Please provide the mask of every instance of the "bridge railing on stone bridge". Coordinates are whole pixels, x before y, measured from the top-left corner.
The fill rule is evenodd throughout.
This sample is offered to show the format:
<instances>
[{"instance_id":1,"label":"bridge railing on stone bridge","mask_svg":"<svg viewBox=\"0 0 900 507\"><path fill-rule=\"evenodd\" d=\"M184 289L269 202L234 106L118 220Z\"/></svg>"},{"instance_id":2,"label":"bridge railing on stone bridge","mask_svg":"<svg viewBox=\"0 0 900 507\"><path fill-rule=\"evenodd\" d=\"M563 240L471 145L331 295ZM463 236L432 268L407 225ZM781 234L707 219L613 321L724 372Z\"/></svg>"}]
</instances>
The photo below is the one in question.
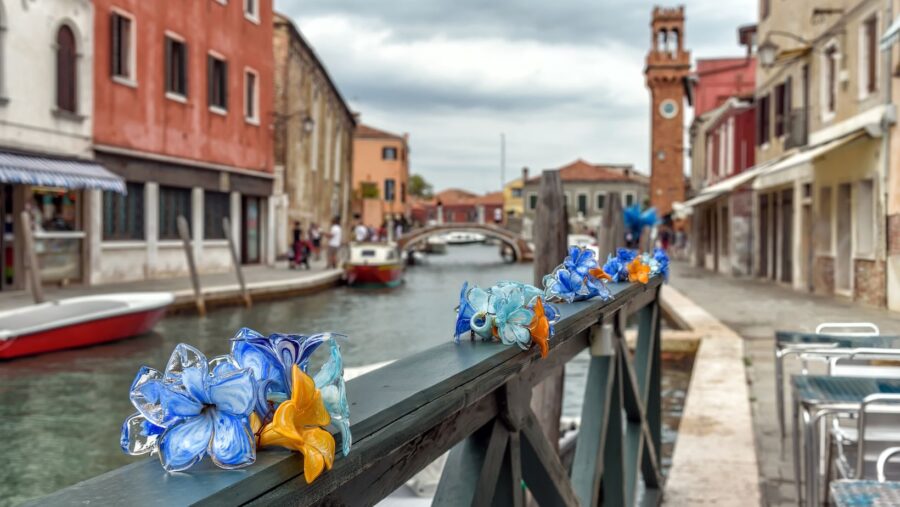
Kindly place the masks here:
<instances>
[{"instance_id":1,"label":"bridge railing on stone bridge","mask_svg":"<svg viewBox=\"0 0 900 507\"><path fill-rule=\"evenodd\" d=\"M480 341L447 342L347 382L354 442L350 456L337 458L332 469L307 486L304 477L300 454L263 449L252 467L228 472L199 465L184 473L165 473L155 458L145 459L36 500L39 505L261 505L280 504L371 505L388 495L437 457L451 450L434 501L434 505L523 505L523 484L540 505L634 505L639 495L643 504L657 504L661 498L663 480L660 469L661 405L660 380L660 279L653 278L648 285L622 284L611 286L615 299L560 305L563 317L556 326L548 356L542 359L537 352ZM569 468L560 461L556 443L548 440L530 406L531 388L587 348L591 357L574 457ZM634 353L625 345L624 329L631 316L637 317L638 335Z\"/></svg>"}]
</instances>

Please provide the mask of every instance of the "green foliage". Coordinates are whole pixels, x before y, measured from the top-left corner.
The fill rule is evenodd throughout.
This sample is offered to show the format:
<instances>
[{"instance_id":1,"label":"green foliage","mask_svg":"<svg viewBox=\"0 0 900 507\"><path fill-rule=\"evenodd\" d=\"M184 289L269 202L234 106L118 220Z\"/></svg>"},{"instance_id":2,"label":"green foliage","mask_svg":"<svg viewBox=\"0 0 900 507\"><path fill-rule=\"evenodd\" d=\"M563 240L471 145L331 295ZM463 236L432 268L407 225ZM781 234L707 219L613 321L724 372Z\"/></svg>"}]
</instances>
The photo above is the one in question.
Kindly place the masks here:
<instances>
[{"instance_id":1,"label":"green foliage","mask_svg":"<svg viewBox=\"0 0 900 507\"><path fill-rule=\"evenodd\" d=\"M433 186L424 179L421 175L414 174L409 177L408 191L411 196L427 199L431 198L433 195Z\"/></svg>"},{"instance_id":2,"label":"green foliage","mask_svg":"<svg viewBox=\"0 0 900 507\"><path fill-rule=\"evenodd\" d=\"M361 193L361 197L365 199L372 198L379 198L379 190L378 186L374 183L370 182L363 182L360 189Z\"/></svg>"}]
</instances>

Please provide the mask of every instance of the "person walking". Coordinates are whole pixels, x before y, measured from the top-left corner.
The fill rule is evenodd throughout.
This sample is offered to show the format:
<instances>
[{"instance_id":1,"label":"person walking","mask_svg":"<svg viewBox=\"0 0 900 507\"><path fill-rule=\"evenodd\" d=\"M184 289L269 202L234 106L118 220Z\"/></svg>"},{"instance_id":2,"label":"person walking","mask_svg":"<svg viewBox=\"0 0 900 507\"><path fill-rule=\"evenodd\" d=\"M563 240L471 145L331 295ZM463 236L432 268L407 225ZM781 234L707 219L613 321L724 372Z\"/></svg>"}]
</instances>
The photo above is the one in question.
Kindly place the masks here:
<instances>
[{"instance_id":1,"label":"person walking","mask_svg":"<svg viewBox=\"0 0 900 507\"><path fill-rule=\"evenodd\" d=\"M295 221L294 226L292 231L293 235L292 247L293 251L291 257L290 264L290 268L296 268L299 263L302 256L301 247L302 229L300 221Z\"/></svg>"},{"instance_id":2,"label":"person walking","mask_svg":"<svg viewBox=\"0 0 900 507\"><path fill-rule=\"evenodd\" d=\"M360 217L357 217L357 223L354 229L354 234L356 242L364 242L368 240L371 236L369 230L363 223Z\"/></svg>"},{"instance_id":3,"label":"person walking","mask_svg":"<svg viewBox=\"0 0 900 507\"><path fill-rule=\"evenodd\" d=\"M321 240L322 234L318 224L314 222L310 225L309 232L309 237L313 247L314 257L317 262L320 259L321 245Z\"/></svg>"},{"instance_id":4,"label":"person walking","mask_svg":"<svg viewBox=\"0 0 900 507\"><path fill-rule=\"evenodd\" d=\"M338 256L339 250L342 244L342 230L340 224L340 217L336 216L332 221L332 225L326 235L328 243L327 259L328 269L334 269L338 268Z\"/></svg>"}]
</instances>

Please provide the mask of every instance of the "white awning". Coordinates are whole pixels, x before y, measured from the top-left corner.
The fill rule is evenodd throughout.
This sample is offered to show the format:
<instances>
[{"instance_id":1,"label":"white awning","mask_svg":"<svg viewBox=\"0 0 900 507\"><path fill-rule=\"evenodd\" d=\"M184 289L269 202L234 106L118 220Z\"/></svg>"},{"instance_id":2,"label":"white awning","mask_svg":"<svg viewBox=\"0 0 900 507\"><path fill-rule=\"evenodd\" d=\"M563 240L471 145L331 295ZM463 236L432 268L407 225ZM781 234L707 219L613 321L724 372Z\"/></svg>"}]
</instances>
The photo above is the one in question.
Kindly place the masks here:
<instances>
[{"instance_id":1,"label":"white awning","mask_svg":"<svg viewBox=\"0 0 900 507\"><path fill-rule=\"evenodd\" d=\"M810 147L781 159L768 167L754 182L753 188L757 190L769 188L811 176L811 162L816 158L836 148L865 135L865 131L858 131L853 134L818 145Z\"/></svg>"},{"instance_id":2,"label":"white awning","mask_svg":"<svg viewBox=\"0 0 900 507\"><path fill-rule=\"evenodd\" d=\"M718 182L705 188L696 196L682 203L674 203L673 208L678 216L686 216L692 214L692 208L700 204L704 203L731 192L735 189L757 177L763 171L768 168L769 163L764 163L743 171L735 175Z\"/></svg>"},{"instance_id":3,"label":"white awning","mask_svg":"<svg viewBox=\"0 0 900 507\"><path fill-rule=\"evenodd\" d=\"M881 50L887 50L900 36L900 16L897 16L892 23L888 29L884 33L882 37L880 42Z\"/></svg>"},{"instance_id":4,"label":"white awning","mask_svg":"<svg viewBox=\"0 0 900 507\"><path fill-rule=\"evenodd\" d=\"M93 188L126 194L125 183L123 179L92 160L86 160L71 158L58 158L14 152L0 151L0 182L6 183L65 188L72 189Z\"/></svg>"}]
</instances>

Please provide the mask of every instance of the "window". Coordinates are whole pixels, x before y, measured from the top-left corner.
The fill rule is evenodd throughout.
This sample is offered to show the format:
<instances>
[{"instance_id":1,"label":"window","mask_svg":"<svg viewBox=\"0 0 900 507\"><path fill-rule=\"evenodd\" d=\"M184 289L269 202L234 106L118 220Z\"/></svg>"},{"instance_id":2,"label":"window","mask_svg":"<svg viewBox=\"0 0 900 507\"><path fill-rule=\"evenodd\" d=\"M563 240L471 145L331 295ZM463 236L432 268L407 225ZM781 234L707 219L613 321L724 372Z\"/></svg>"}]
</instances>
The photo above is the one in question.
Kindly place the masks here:
<instances>
[{"instance_id":1,"label":"window","mask_svg":"<svg viewBox=\"0 0 900 507\"><path fill-rule=\"evenodd\" d=\"M817 247L820 252L831 253L832 235L832 210L833 206L832 197L832 187L822 187L819 191L818 214L816 222L816 238Z\"/></svg>"},{"instance_id":2,"label":"window","mask_svg":"<svg viewBox=\"0 0 900 507\"><path fill-rule=\"evenodd\" d=\"M191 205L191 189L161 186L159 186L159 239L179 239L177 224L177 217L184 216L188 222L190 229L192 216Z\"/></svg>"},{"instance_id":3,"label":"window","mask_svg":"<svg viewBox=\"0 0 900 507\"><path fill-rule=\"evenodd\" d=\"M244 9L245 17L254 21L259 21L258 0L244 0Z\"/></svg>"},{"instance_id":4,"label":"window","mask_svg":"<svg viewBox=\"0 0 900 507\"><path fill-rule=\"evenodd\" d=\"M583 216L587 216L588 206L588 194L577 194L577 212Z\"/></svg>"},{"instance_id":5,"label":"window","mask_svg":"<svg viewBox=\"0 0 900 507\"><path fill-rule=\"evenodd\" d=\"M520 188L512 188L511 191L511 197L514 198L521 198L523 194L523 190Z\"/></svg>"},{"instance_id":6,"label":"window","mask_svg":"<svg viewBox=\"0 0 900 507\"><path fill-rule=\"evenodd\" d=\"M223 223L223 218L230 217L230 194L223 192L209 191L205 191L204 196L204 227L203 231L204 239L209 239L213 240L222 239L226 239Z\"/></svg>"},{"instance_id":7,"label":"window","mask_svg":"<svg viewBox=\"0 0 900 507\"><path fill-rule=\"evenodd\" d=\"M605 209L606 203L606 194L604 193L598 193L596 197L596 209L599 211L603 211L601 210Z\"/></svg>"},{"instance_id":8,"label":"window","mask_svg":"<svg viewBox=\"0 0 900 507\"><path fill-rule=\"evenodd\" d=\"M532 210L536 209L538 200L538 196L534 193L530 193L528 197L529 199L528 207Z\"/></svg>"},{"instance_id":9,"label":"window","mask_svg":"<svg viewBox=\"0 0 900 507\"><path fill-rule=\"evenodd\" d=\"M856 205L856 218L857 254L870 255L874 253L875 220L874 211L874 187L873 180L867 179L859 182L857 186Z\"/></svg>"},{"instance_id":10,"label":"window","mask_svg":"<svg viewBox=\"0 0 900 507\"><path fill-rule=\"evenodd\" d=\"M393 147L383 147L382 152L382 160L397 160L397 148Z\"/></svg>"},{"instance_id":11,"label":"window","mask_svg":"<svg viewBox=\"0 0 900 507\"><path fill-rule=\"evenodd\" d=\"M134 81L133 63L134 53L134 37L133 22L131 18L123 14L114 11L111 15L111 76L121 78Z\"/></svg>"},{"instance_id":12,"label":"window","mask_svg":"<svg viewBox=\"0 0 900 507\"><path fill-rule=\"evenodd\" d=\"M873 16L864 21L861 29L860 52L859 63L860 67L859 84L859 94L860 98L864 98L877 90L877 69L878 47L877 17Z\"/></svg>"},{"instance_id":13,"label":"window","mask_svg":"<svg viewBox=\"0 0 900 507\"><path fill-rule=\"evenodd\" d=\"M625 194L624 192L624 197L625 207L631 206L631 205L635 204L635 197L634 193L630 192L626 192Z\"/></svg>"},{"instance_id":14,"label":"window","mask_svg":"<svg viewBox=\"0 0 900 507\"><path fill-rule=\"evenodd\" d=\"M58 29L56 41L56 65L57 73L56 77L57 97L56 105L59 110L75 113L77 109L77 57L75 37L70 27L63 25Z\"/></svg>"},{"instance_id":15,"label":"window","mask_svg":"<svg viewBox=\"0 0 900 507\"><path fill-rule=\"evenodd\" d=\"M788 125L790 120L791 104L791 79L787 78L783 83L776 86L774 94L775 96L774 104L775 112L774 118L775 124L774 128L776 137L780 137L786 135L788 130Z\"/></svg>"},{"instance_id":16,"label":"window","mask_svg":"<svg viewBox=\"0 0 900 507\"><path fill-rule=\"evenodd\" d=\"M228 109L227 105L228 101L227 92L227 62L223 59L211 54L208 57L208 104L211 110L224 113Z\"/></svg>"},{"instance_id":17,"label":"window","mask_svg":"<svg viewBox=\"0 0 900 507\"><path fill-rule=\"evenodd\" d=\"M770 13L770 4L771 0L760 0L760 19L766 19Z\"/></svg>"},{"instance_id":18,"label":"window","mask_svg":"<svg viewBox=\"0 0 900 507\"><path fill-rule=\"evenodd\" d=\"M757 130L757 141L759 145L763 145L769 142L770 136L770 97L768 93L758 99L758 104L757 113L758 117Z\"/></svg>"},{"instance_id":19,"label":"window","mask_svg":"<svg viewBox=\"0 0 900 507\"><path fill-rule=\"evenodd\" d=\"M126 182L126 195L107 191L103 193L103 240L144 240L144 187L143 183Z\"/></svg>"},{"instance_id":20,"label":"window","mask_svg":"<svg viewBox=\"0 0 900 507\"><path fill-rule=\"evenodd\" d=\"M387 201L395 201L395 179L386 179L384 183L384 199Z\"/></svg>"},{"instance_id":21,"label":"window","mask_svg":"<svg viewBox=\"0 0 900 507\"><path fill-rule=\"evenodd\" d=\"M823 80L823 111L826 113L832 113L836 110L836 105L838 62L839 54L837 49L837 45L833 43L825 49L824 55L823 68L824 79Z\"/></svg>"},{"instance_id":22,"label":"window","mask_svg":"<svg viewBox=\"0 0 900 507\"><path fill-rule=\"evenodd\" d=\"M570 209L571 205L571 200L570 193L565 191L564 196L564 202L566 210Z\"/></svg>"},{"instance_id":23,"label":"window","mask_svg":"<svg viewBox=\"0 0 900 507\"><path fill-rule=\"evenodd\" d=\"M406 187L406 183L402 182L401 183L401 201L402 203L406 203L407 192Z\"/></svg>"},{"instance_id":24,"label":"window","mask_svg":"<svg viewBox=\"0 0 900 507\"><path fill-rule=\"evenodd\" d=\"M247 70L245 73L245 95L244 99L245 105L245 119L250 122L257 123L259 122L258 109L259 100L258 93L258 74L252 70Z\"/></svg>"},{"instance_id":25,"label":"window","mask_svg":"<svg viewBox=\"0 0 900 507\"><path fill-rule=\"evenodd\" d=\"M165 81L167 94L172 94L181 97L187 97L188 90L187 83L187 60L188 56L185 41L170 36L166 36L165 41Z\"/></svg>"}]
</instances>

